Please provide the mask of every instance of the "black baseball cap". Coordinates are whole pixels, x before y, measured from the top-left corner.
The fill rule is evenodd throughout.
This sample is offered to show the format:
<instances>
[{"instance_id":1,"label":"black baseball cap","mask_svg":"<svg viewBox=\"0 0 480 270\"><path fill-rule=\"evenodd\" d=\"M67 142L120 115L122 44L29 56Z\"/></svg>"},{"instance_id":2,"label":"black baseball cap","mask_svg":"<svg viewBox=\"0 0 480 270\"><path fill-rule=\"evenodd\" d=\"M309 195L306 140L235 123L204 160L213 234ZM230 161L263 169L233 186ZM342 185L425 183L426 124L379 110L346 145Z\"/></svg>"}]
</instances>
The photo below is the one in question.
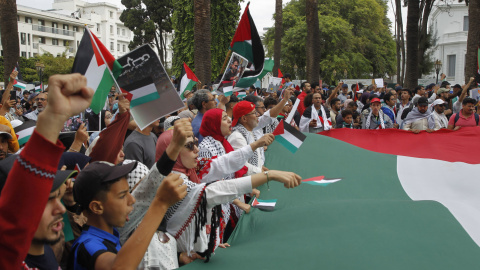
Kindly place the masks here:
<instances>
[{"instance_id":1,"label":"black baseball cap","mask_svg":"<svg viewBox=\"0 0 480 270\"><path fill-rule=\"evenodd\" d=\"M3 188L6 182L9 173L13 166L14 162L18 157L18 155L11 155L4 159L5 160L0 161L0 193ZM52 187L50 192L54 192L55 191L67 180L76 176L79 173L75 170L63 170L65 171L58 170L55 175L55 176Z\"/></svg>"},{"instance_id":2,"label":"black baseball cap","mask_svg":"<svg viewBox=\"0 0 480 270\"><path fill-rule=\"evenodd\" d=\"M417 106L427 106L428 104L428 99L425 97L421 97L419 98L418 99Z\"/></svg>"},{"instance_id":3,"label":"black baseball cap","mask_svg":"<svg viewBox=\"0 0 480 270\"><path fill-rule=\"evenodd\" d=\"M105 183L116 180L126 175L136 168L137 162L133 162L125 165L115 165L111 163L103 161L98 161L91 163L83 170L77 176L73 190L74 199L79 205L81 210L85 210L100 190L102 183Z\"/></svg>"}]
</instances>

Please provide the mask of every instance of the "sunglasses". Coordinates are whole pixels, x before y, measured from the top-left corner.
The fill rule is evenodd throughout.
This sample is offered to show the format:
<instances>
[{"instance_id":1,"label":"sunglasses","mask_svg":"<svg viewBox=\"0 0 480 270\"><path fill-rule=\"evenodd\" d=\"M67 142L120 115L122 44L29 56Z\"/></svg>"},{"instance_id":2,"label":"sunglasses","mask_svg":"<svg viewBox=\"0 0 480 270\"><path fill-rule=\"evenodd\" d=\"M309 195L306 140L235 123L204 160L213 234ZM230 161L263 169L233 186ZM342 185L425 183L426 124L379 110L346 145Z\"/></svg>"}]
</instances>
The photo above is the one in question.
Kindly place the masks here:
<instances>
[{"instance_id":1,"label":"sunglasses","mask_svg":"<svg viewBox=\"0 0 480 270\"><path fill-rule=\"evenodd\" d=\"M191 151L194 151L196 145L197 148L199 144L198 143L198 139L195 138L194 141L189 142L186 144L184 146Z\"/></svg>"}]
</instances>

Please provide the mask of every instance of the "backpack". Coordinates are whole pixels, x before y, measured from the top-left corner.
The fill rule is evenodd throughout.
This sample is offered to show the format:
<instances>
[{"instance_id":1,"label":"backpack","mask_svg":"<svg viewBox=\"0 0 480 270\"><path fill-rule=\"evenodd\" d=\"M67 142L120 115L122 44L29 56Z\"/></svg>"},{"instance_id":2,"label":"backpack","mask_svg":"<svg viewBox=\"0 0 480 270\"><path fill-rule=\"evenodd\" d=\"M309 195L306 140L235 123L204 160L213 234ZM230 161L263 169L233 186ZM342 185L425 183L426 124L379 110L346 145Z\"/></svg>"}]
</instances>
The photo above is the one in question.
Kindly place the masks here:
<instances>
[{"instance_id":1,"label":"backpack","mask_svg":"<svg viewBox=\"0 0 480 270\"><path fill-rule=\"evenodd\" d=\"M475 122L476 120L476 125L478 126L480 119L479 115L475 113L474 112ZM456 122L458 121L460 116L460 112L456 114L454 120L454 127L456 126Z\"/></svg>"}]
</instances>

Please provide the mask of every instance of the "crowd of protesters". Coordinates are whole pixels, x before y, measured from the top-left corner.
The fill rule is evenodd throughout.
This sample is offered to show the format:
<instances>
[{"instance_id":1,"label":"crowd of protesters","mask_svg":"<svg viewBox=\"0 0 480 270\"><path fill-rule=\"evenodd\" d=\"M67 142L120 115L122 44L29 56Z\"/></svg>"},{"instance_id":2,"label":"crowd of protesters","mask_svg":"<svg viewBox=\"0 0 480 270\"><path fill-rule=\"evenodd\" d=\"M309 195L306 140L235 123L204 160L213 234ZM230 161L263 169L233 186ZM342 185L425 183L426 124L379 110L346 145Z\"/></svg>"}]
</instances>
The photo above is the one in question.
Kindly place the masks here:
<instances>
[{"instance_id":1,"label":"crowd of protesters","mask_svg":"<svg viewBox=\"0 0 480 270\"><path fill-rule=\"evenodd\" d=\"M337 128L360 129L401 129L417 133L422 131L433 132L442 129L457 130L462 127L478 126L479 120L475 110L476 100L467 96L473 80L463 86L452 86L444 80L440 85L419 86L409 90L396 85L395 89L380 86L348 85L341 83L333 87L304 82L296 89L286 73L284 83L275 94L251 87L242 101L235 94L228 97L207 88L185 92L185 107L140 130L130 114L130 101L112 87L104 110L97 114L88 109L94 91L86 87L86 77L76 74L51 76L46 90L40 93L18 92L15 99L10 98L13 85L9 84L2 97L0 112L0 206L0 269L174 269L198 259L209 261L216 248L229 248L228 240L241 215L250 213L249 198L262 196L256 187L271 181L282 182L286 188L293 188L301 184L301 177L294 173L267 169L265 165L265 153L275 138L272 134L281 120L292 119L288 124L303 132L316 133ZM35 129L26 143L19 139L20 128L27 123L34 123Z\"/></svg>"}]
</instances>

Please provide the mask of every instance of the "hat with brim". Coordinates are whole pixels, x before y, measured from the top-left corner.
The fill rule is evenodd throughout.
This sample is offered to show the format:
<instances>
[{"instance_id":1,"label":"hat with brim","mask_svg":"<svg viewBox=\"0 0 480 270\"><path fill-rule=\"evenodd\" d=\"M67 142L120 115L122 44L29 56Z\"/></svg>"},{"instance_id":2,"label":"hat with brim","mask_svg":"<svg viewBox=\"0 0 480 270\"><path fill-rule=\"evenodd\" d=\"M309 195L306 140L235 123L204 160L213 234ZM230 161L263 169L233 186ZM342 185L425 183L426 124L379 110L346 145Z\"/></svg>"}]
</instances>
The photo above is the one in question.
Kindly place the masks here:
<instances>
[{"instance_id":1,"label":"hat with brim","mask_svg":"<svg viewBox=\"0 0 480 270\"><path fill-rule=\"evenodd\" d=\"M432 106L441 105L443 105L447 103L441 99L437 99L433 102Z\"/></svg>"},{"instance_id":2,"label":"hat with brim","mask_svg":"<svg viewBox=\"0 0 480 270\"><path fill-rule=\"evenodd\" d=\"M90 203L101 189L102 184L119 179L126 176L126 175L136 168L137 162L121 165L115 165L111 163L103 161L97 161L90 164L83 170L77 176L73 190L74 199L79 205L81 210L86 209Z\"/></svg>"},{"instance_id":3,"label":"hat with brim","mask_svg":"<svg viewBox=\"0 0 480 270\"><path fill-rule=\"evenodd\" d=\"M0 130L0 135L7 137L8 139L12 139L13 138L11 134L9 132L1 131Z\"/></svg>"},{"instance_id":4,"label":"hat with brim","mask_svg":"<svg viewBox=\"0 0 480 270\"><path fill-rule=\"evenodd\" d=\"M381 100L378 98L374 98L369 102L372 103L377 103L375 102L380 103L381 103Z\"/></svg>"},{"instance_id":5,"label":"hat with brim","mask_svg":"<svg viewBox=\"0 0 480 270\"><path fill-rule=\"evenodd\" d=\"M233 111L233 118L232 125L233 127L237 125L239 118L251 112L255 109L255 105L251 102L247 101L240 101L234 106Z\"/></svg>"},{"instance_id":6,"label":"hat with brim","mask_svg":"<svg viewBox=\"0 0 480 270\"><path fill-rule=\"evenodd\" d=\"M439 95L443 93L447 93L450 91L445 88L439 88L441 89L437 90L437 95Z\"/></svg>"}]
</instances>

